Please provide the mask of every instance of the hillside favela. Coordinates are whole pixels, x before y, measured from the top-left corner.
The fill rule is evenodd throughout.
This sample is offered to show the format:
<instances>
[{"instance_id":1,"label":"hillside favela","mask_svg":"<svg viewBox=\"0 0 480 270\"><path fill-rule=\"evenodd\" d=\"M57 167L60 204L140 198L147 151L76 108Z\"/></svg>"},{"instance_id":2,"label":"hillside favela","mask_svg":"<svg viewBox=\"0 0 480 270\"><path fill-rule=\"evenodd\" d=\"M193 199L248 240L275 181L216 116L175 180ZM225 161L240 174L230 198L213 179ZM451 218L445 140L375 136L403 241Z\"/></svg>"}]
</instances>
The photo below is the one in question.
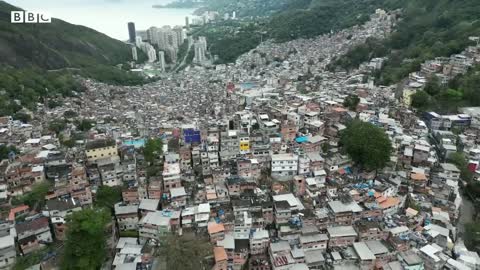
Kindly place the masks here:
<instances>
[{"instance_id":1,"label":"hillside favela","mask_svg":"<svg viewBox=\"0 0 480 270\"><path fill-rule=\"evenodd\" d=\"M0 0L0 270L480 270L480 0L40 0Z\"/></svg>"}]
</instances>

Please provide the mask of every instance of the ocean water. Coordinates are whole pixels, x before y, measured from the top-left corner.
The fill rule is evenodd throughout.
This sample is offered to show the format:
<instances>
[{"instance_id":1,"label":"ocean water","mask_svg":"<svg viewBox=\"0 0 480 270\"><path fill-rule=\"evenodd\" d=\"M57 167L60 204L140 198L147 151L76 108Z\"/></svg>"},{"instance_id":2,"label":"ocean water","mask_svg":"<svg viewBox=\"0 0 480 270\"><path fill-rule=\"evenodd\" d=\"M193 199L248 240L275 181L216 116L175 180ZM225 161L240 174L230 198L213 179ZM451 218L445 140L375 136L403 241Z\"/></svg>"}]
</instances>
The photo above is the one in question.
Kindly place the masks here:
<instances>
[{"instance_id":1,"label":"ocean water","mask_svg":"<svg viewBox=\"0 0 480 270\"><path fill-rule=\"evenodd\" d=\"M55 18L58 18L73 24L77 24L86 26L120 40L128 40L128 35L127 22L134 22L137 30L144 30L152 26L160 27L166 25L185 25L185 16L193 17L193 13L194 9L161 9L153 8L152 5L160 4L160 5L172 2L172 0L5 0L11 4L20 7L26 10L44 12Z\"/></svg>"}]
</instances>

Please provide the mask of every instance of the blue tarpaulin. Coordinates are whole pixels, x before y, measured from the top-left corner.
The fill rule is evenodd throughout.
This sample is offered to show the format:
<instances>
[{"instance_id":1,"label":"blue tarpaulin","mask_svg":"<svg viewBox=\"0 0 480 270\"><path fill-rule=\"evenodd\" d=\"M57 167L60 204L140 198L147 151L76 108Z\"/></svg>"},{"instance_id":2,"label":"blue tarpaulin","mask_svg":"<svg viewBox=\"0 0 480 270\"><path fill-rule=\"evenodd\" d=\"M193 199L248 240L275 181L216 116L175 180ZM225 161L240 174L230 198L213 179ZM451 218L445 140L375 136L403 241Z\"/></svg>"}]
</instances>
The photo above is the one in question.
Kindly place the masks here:
<instances>
[{"instance_id":1,"label":"blue tarpaulin","mask_svg":"<svg viewBox=\"0 0 480 270\"><path fill-rule=\"evenodd\" d=\"M194 143L200 143L201 141L200 131L198 130L190 129L186 129L184 130L183 131L184 139L185 143L189 144Z\"/></svg>"},{"instance_id":2,"label":"blue tarpaulin","mask_svg":"<svg viewBox=\"0 0 480 270\"><path fill-rule=\"evenodd\" d=\"M303 137L298 137L294 140L298 143L301 143L308 142L308 138L307 136L301 136Z\"/></svg>"}]
</instances>

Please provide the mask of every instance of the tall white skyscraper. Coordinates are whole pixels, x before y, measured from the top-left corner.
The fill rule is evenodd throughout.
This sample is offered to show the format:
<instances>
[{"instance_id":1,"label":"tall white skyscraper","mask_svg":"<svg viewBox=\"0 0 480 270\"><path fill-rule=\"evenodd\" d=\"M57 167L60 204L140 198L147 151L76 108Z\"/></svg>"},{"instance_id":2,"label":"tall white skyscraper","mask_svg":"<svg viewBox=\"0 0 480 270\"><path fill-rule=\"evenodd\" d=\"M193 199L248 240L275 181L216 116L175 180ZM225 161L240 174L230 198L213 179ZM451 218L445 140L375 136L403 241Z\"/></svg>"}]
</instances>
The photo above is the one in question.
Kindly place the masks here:
<instances>
[{"instance_id":1,"label":"tall white skyscraper","mask_svg":"<svg viewBox=\"0 0 480 270\"><path fill-rule=\"evenodd\" d=\"M183 44L186 37L185 31L184 31L183 27L179 26L177 26L173 28L173 30L175 33L177 38L177 42L180 47Z\"/></svg>"},{"instance_id":2,"label":"tall white skyscraper","mask_svg":"<svg viewBox=\"0 0 480 270\"><path fill-rule=\"evenodd\" d=\"M138 59L137 48L134 46L132 46L132 57L134 61L138 61Z\"/></svg>"},{"instance_id":3,"label":"tall white skyscraper","mask_svg":"<svg viewBox=\"0 0 480 270\"><path fill-rule=\"evenodd\" d=\"M159 29L156 27L151 27L146 31L147 33L147 38L149 42L153 44L157 44L158 46L158 37L159 39L158 33Z\"/></svg>"},{"instance_id":4,"label":"tall white skyscraper","mask_svg":"<svg viewBox=\"0 0 480 270\"><path fill-rule=\"evenodd\" d=\"M157 59L157 55L155 49L152 45L148 44L147 49L148 62L155 62Z\"/></svg>"},{"instance_id":5,"label":"tall white skyscraper","mask_svg":"<svg viewBox=\"0 0 480 270\"><path fill-rule=\"evenodd\" d=\"M177 26L173 29L169 26L164 26L160 28L155 27L151 27L146 31L148 40L151 44L156 45L158 49L164 52L164 60L167 56L173 63L177 61L176 60L179 47L184 41L186 39L186 35L184 30L182 26ZM149 53L149 49L145 48L144 52L148 55ZM153 59L153 52L151 57L149 57L149 60ZM155 53L155 61L157 58L157 53Z\"/></svg>"},{"instance_id":6,"label":"tall white skyscraper","mask_svg":"<svg viewBox=\"0 0 480 270\"><path fill-rule=\"evenodd\" d=\"M153 44L157 45L159 49L164 50L170 45L173 46L178 46L176 40L176 36L174 41L171 37L169 39L169 36L176 35L171 29L169 26L165 26L161 28L154 27L150 27L147 31L147 38L151 44Z\"/></svg>"},{"instance_id":7,"label":"tall white skyscraper","mask_svg":"<svg viewBox=\"0 0 480 270\"><path fill-rule=\"evenodd\" d=\"M168 30L162 29L161 29L158 34L158 42L159 40L158 46L159 48L165 50L168 46Z\"/></svg>"},{"instance_id":8,"label":"tall white skyscraper","mask_svg":"<svg viewBox=\"0 0 480 270\"><path fill-rule=\"evenodd\" d=\"M165 65L166 67L165 58L165 52L163 51L159 51L158 53L158 57L160 68L163 72L166 70Z\"/></svg>"},{"instance_id":9,"label":"tall white skyscraper","mask_svg":"<svg viewBox=\"0 0 480 270\"><path fill-rule=\"evenodd\" d=\"M168 46L165 51L169 58L171 62L171 63L175 63L177 60L177 51L178 53L177 49L172 46Z\"/></svg>"}]
</instances>

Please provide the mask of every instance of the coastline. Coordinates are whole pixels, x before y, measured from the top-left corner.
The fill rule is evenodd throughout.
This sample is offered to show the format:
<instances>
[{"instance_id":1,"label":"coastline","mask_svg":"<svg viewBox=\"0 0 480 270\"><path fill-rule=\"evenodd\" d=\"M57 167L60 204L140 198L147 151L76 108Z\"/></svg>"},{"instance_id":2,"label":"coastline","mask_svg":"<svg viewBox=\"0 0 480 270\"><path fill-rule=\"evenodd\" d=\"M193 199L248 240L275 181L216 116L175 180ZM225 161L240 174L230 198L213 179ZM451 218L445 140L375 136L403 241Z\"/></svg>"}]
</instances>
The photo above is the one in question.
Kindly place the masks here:
<instances>
[{"instance_id":1,"label":"coastline","mask_svg":"<svg viewBox=\"0 0 480 270\"><path fill-rule=\"evenodd\" d=\"M204 7L203 5L191 3L185 4L187 3L180 3L174 2L172 3L163 5L159 4L156 4L152 5L152 8L159 9L169 9L173 8L178 9L198 9Z\"/></svg>"},{"instance_id":2,"label":"coastline","mask_svg":"<svg viewBox=\"0 0 480 270\"><path fill-rule=\"evenodd\" d=\"M207 11L207 6L200 4L195 4L191 3L187 5L183 5L175 2L172 3L163 5L157 4L152 6L153 9L193 9L192 15L199 16L201 16L203 12Z\"/></svg>"}]
</instances>

